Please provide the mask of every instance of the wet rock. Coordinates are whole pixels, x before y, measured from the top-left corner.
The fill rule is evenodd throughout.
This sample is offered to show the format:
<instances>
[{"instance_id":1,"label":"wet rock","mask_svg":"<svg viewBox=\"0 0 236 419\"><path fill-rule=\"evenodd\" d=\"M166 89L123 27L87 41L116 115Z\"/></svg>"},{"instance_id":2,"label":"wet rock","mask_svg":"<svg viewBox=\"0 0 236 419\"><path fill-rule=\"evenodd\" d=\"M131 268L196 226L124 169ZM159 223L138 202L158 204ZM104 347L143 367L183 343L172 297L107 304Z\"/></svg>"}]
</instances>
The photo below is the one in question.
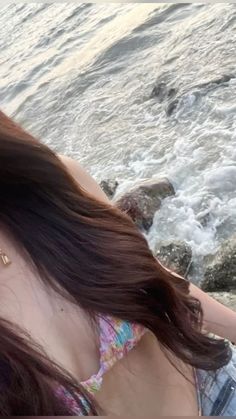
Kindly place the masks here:
<instances>
[{"instance_id":1,"label":"wet rock","mask_svg":"<svg viewBox=\"0 0 236 419\"><path fill-rule=\"evenodd\" d=\"M236 293L234 292L209 292L208 294L216 300L221 303L227 307L231 308L232 310L236 311Z\"/></svg>"},{"instance_id":2,"label":"wet rock","mask_svg":"<svg viewBox=\"0 0 236 419\"><path fill-rule=\"evenodd\" d=\"M167 268L172 270L178 274L182 276L186 277L190 268L192 261L192 250L190 246L186 243L181 241L174 241L164 242L160 241L162 242L157 243L156 247L154 250L154 256Z\"/></svg>"},{"instance_id":3,"label":"wet rock","mask_svg":"<svg viewBox=\"0 0 236 419\"><path fill-rule=\"evenodd\" d=\"M172 83L172 87L168 86L166 82L162 81L158 81L153 88L151 93L150 98L155 98L161 103L165 101L166 103L165 109L167 116L171 116L176 110L178 105L186 95L195 93L196 97L197 92L201 90L201 96L206 95L209 90L213 90L221 86L225 86L230 80L235 79L235 74L226 74L216 78L210 79L198 84L188 85L182 86L182 89L173 86L173 81Z\"/></svg>"},{"instance_id":4,"label":"wet rock","mask_svg":"<svg viewBox=\"0 0 236 419\"><path fill-rule=\"evenodd\" d=\"M103 180L100 182L100 186L102 189L110 199L113 198L113 197L118 186L118 182L116 180L108 179L107 180Z\"/></svg>"},{"instance_id":5,"label":"wet rock","mask_svg":"<svg viewBox=\"0 0 236 419\"><path fill-rule=\"evenodd\" d=\"M209 210L204 212L203 212L196 217L197 221L203 226L201 227L207 227L207 226L212 219L212 216Z\"/></svg>"},{"instance_id":6,"label":"wet rock","mask_svg":"<svg viewBox=\"0 0 236 419\"><path fill-rule=\"evenodd\" d=\"M229 239L223 242L220 248L214 256L205 257L204 262L207 266L205 271L204 278L201 283L201 288L205 291L227 291L231 289L236 289L236 234Z\"/></svg>"},{"instance_id":7,"label":"wet rock","mask_svg":"<svg viewBox=\"0 0 236 419\"><path fill-rule=\"evenodd\" d=\"M216 85L218 86L229 82L230 80L235 78L235 75L227 75L227 74L219 77L197 85L196 87L200 88L204 88L213 87Z\"/></svg>"},{"instance_id":8,"label":"wet rock","mask_svg":"<svg viewBox=\"0 0 236 419\"><path fill-rule=\"evenodd\" d=\"M166 101L167 105L166 106L166 112L167 116L171 116L177 107L180 100L176 97L177 93L177 89L173 87L168 87L166 83L162 82L158 82L154 87L151 93L150 98L155 98L161 103L165 101Z\"/></svg>"},{"instance_id":9,"label":"wet rock","mask_svg":"<svg viewBox=\"0 0 236 419\"><path fill-rule=\"evenodd\" d=\"M172 97L176 95L177 92L175 88L168 88L168 87L165 82L161 82L157 84L156 84L153 89L151 93L150 98L156 98L161 102L162 102L166 99L172 98Z\"/></svg>"},{"instance_id":10,"label":"wet rock","mask_svg":"<svg viewBox=\"0 0 236 419\"><path fill-rule=\"evenodd\" d=\"M171 116L176 109L179 103L179 99L174 99L176 100L171 101L168 105L166 109L166 112L167 116Z\"/></svg>"},{"instance_id":11,"label":"wet rock","mask_svg":"<svg viewBox=\"0 0 236 419\"><path fill-rule=\"evenodd\" d=\"M140 229L148 230L151 226L153 222L153 218L156 211L160 208L161 204L161 200L167 197L175 194L174 188L167 178L161 179L153 179L143 182L139 185L135 187L130 191L126 193L117 200L116 204L120 209L128 214Z\"/></svg>"}]
</instances>

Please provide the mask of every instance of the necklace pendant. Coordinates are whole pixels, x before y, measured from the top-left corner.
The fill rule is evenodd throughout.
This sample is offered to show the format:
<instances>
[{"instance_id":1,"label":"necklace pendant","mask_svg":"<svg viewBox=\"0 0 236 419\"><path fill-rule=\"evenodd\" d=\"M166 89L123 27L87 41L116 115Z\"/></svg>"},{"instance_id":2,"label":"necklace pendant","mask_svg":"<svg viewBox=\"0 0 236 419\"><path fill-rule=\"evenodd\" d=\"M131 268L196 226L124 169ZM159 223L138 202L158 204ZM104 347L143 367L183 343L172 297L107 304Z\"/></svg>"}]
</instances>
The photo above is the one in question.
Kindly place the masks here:
<instances>
[{"instance_id":1,"label":"necklace pendant","mask_svg":"<svg viewBox=\"0 0 236 419\"><path fill-rule=\"evenodd\" d=\"M11 264L11 261L7 255L0 249L0 255L2 262L4 265L5 266L7 266Z\"/></svg>"}]
</instances>

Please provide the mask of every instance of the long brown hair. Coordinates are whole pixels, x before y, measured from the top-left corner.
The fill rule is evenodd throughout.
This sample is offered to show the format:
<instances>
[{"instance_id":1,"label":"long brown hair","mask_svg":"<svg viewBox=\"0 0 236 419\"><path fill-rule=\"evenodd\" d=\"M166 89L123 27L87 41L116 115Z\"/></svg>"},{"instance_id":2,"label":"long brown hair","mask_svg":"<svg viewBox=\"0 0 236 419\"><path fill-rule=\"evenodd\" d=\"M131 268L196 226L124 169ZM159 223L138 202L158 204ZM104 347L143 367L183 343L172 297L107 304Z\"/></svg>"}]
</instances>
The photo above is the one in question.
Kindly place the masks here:
<instances>
[{"instance_id":1,"label":"long brown hair","mask_svg":"<svg viewBox=\"0 0 236 419\"><path fill-rule=\"evenodd\" d=\"M183 361L195 367L207 370L217 369L227 363L231 354L228 344L223 340L214 339L202 333L202 311L199 301L189 296L188 282L172 274L163 268L153 256L144 237L137 229L129 217L113 206L101 202L85 192L72 178L56 154L7 118L4 114L0 114L0 222L23 248L43 280L76 303L92 316L99 314L115 316L126 321L136 322L146 327L154 333L161 345L171 351ZM79 394L86 398L91 410L86 413L95 414L97 408L94 403L74 379L51 362L38 350L27 336L2 319L0 323L0 367L5 373L1 374L0 409L1 415L69 415L74 413L61 403L54 391L55 383L63 385L81 405Z\"/></svg>"}]
</instances>

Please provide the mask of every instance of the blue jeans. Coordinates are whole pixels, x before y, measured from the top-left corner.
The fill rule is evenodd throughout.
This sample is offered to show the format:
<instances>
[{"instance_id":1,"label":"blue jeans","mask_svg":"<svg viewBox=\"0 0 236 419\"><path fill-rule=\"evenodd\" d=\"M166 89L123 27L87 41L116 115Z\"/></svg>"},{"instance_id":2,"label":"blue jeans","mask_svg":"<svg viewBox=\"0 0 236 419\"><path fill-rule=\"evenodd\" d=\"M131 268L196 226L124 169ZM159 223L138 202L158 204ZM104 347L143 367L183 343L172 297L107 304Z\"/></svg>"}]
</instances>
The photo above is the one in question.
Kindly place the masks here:
<instances>
[{"instance_id":1,"label":"blue jeans","mask_svg":"<svg viewBox=\"0 0 236 419\"><path fill-rule=\"evenodd\" d=\"M232 357L228 364L216 371L212 372L210 371L196 370L198 385L198 394L201 407L201 412L203 416L236 416L236 348L232 346Z\"/></svg>"}]
</instances>

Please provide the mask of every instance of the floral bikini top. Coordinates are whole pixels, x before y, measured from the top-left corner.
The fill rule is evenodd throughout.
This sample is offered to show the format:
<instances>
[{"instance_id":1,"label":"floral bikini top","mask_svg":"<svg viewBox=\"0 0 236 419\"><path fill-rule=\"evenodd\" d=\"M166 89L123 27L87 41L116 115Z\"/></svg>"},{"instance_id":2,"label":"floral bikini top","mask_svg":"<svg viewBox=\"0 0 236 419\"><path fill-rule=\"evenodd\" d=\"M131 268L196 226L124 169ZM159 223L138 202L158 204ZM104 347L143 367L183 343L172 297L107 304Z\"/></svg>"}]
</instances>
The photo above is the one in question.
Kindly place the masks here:
<instances>
[{"instance_id":1,"label":"floral bikini top","mask_svg":"<svg viewBox=\"0 0 236 419\"><path fill-rule=\"evenodd\" d=\"M101 389L104 374L113 367L116 362L124 357L131 349L135 347L147 330L140 325L127 322L111 317L99 317L100 349L100 367L98 373L92 376L87 381L80 383L92 396ZM216 371L205 371L199 369L195 371L196 387L198 400L199 416L236 416L236 348L232 346L232 357L228 364ZM60 386L56 391L57 396L66 404L75 415L81 416L89 414L89 407L85 399L80 396L81 405L79 405L73 396L64 387Z\"/></svg>"},{"instance_id":2,"label":"floral bikini top","mask_svg":"<svg viewBox=\"0 0 236 419\"><path fill-rule=\"evenodd\" d=\"M113 367L116 362L124 357L131 349L135 347L147 330L141 325L131 323L111 317L107 316L105 317L99 317L100 345L100 367L98 373L90 377L87 381L81 382L81 384L87 392L93 395L100 390L102 383L104 374ZM63 387L59 387L57 390L57 396L61 398L69 408L73 411L75 415L84 415L81 408L71 394ZM81 401L85 409L83 409L89 411L86 401L81 397Z\"/></svg>"}]
</instances>

